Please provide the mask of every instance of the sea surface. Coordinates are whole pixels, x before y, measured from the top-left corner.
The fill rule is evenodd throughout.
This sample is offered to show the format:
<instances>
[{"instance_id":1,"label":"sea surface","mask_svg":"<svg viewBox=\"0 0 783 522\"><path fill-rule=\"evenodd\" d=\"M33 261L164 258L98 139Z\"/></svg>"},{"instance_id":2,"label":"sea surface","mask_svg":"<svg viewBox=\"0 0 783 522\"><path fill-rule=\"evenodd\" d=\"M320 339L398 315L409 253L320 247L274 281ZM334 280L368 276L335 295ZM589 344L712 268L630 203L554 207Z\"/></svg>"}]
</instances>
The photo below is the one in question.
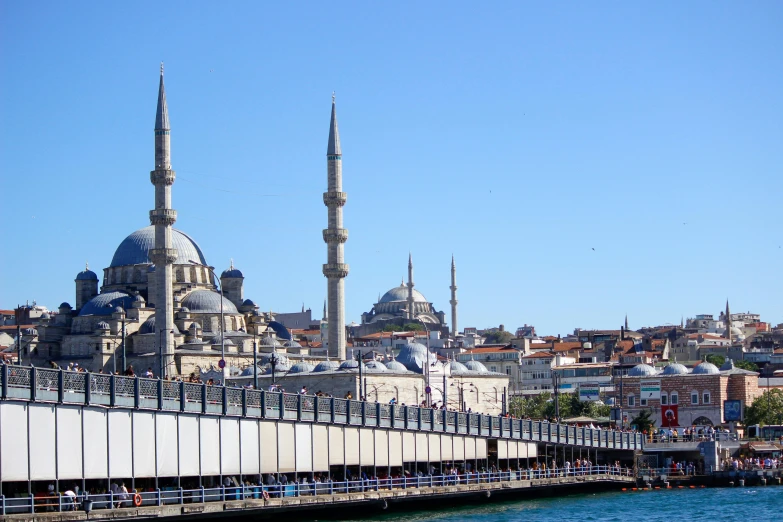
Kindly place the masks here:
<instances>
[{"instance_id":1,"label":"sea surface","mask_svg":"<svg viewBox=\"0 0 783 522\"><path fill-rule=\"evenodd\" d=\"M566 496L533 500L490 502L474 506L463 506L430 511L403 511L395 510L376 517L358 516L349 520L377 521L426 522L462 521L479 522L553 521L562 522L615 521L619 522L640 521L692 522L699 521L721 521L725 520L762 522L783 520L783 485L752 488L709 488L690 490L658 490L638 492L616 492Z\"/></svg>"}]
</instances>

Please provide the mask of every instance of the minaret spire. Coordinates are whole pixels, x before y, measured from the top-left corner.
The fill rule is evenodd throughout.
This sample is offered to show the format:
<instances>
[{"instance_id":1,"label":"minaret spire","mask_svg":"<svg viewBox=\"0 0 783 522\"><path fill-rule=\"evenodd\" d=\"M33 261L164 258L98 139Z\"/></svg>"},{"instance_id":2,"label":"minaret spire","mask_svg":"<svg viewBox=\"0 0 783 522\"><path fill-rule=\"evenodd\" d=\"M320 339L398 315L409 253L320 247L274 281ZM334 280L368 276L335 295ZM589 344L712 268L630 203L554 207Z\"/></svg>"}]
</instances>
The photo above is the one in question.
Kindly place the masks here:
<instances>
[{"instance_id":1,"label":"minaret spire","mask_svg":"<svg viewBox=\"0 0 783 522\"><path fill-rule=\"evenodd\" d=\"M416 316L414 308L413 290L414 286L413 273L413 268L412 255L409 251L408 272L408 294L407 301L408 315L408 319L413 320Z\"/></svg>"},{"instance_id":2,"label":"minaret spire","mask_svg":"<svg viewBox=\"0 0 783 522\"><path fill-rule=\"evenodd\" d=\"M171 169L170 154L170 128L163 76L163 65L161 62L159 89L154 133L155 143L155 168L150 174L150 179L155 188L154 210L150 211L150 221L155 229L155 237L154 248L150 250L149 257L156 267L155 273L156 285L154 295L150 296L155 305L156 327L155 344L159 357L159 376L164 379L173 369L174 342L173 283L172 265L177 259L177 250L173 248L172 235L172 228L177 216L176 211L171 208L171 187L175 180L175 172Z\"/></svg>"},{"instance_id":3,"label":"minaret spire","mask_svg":"<svg viewBox=\"0 0 783 522\"><path fill-rule=\"evenodd\" d=\"M628 322L628 316L626 313L625 317L625 321L624 326L626 333L629 329Z\"/></svg>"},{"instance_id":4,"label":"minaret spire","mask_svg":"<svg viewBox=\"0 0 783 522\"><path fill-rule=\"evenodd\" d=\"M731 345L733 340L732 337L731 327L732 325L730 308L728 298L726 304L725 315L726 333L726 337L729 341L729 345Z\"/></svg>"},{"instance_id":5,"label":"minaret spire","mask_svg":"<svg viewBox=\"0 0 783 522\"><path fill-rule=\"evenodd\" d=\"M452 337L456 338L458 331L457 306L458 302L457 297L456 270L454 257L452 254L451 267L451 284L450 288L451 292L451 300L449 301L451 306L452 321L451 330Z\"/></svg>"},{"instance_id":6,"label":"minaret spire","mask_svg":"<svg viewBox=\"0 0 783 522\"><path fill-rule=\"evenodd\" d=\"M346 358L344 280L348 276L349 266L344 261L344 245L348 237L348 230L343 228L343 208L347 199L347 194L342 191L342 175L341 148L337 121L335 97L333 92L329 135L327 149L327 169L328 189L322 196L328 211L328 228L323 231L323 238L327 246L327 263L323 265L323 273L328 281L328 354L335 356L342 360Z\"/></svg>"}]
</instances>

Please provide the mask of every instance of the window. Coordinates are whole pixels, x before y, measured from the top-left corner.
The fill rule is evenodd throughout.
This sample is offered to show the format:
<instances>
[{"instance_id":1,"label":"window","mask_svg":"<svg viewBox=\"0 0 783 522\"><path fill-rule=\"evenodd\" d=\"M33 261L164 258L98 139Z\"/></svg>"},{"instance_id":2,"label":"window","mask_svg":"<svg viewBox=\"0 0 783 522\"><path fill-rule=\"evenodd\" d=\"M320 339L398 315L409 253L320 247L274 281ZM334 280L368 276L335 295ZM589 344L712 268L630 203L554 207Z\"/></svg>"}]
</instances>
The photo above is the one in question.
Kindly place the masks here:
<instances>
[{"instance_id":1,"label":"window","mask_svg":"<svg viewBox=\"0 0 783 522\"><path fill-rule=\"evenodd\" d=\"M627 399L628 401L628 406L630 407L634 407L635 405L635 398L633 395L629 395Z\"/></svg>"},{"instance_id":2,"label":"window","mask_svg":"<svg viewBox=\"0 0 783 522\"><path fill-rule=\"evenodd\" d=\"M505 372L507 375L511 375L511 367L506 367Z\"/></svg>"},{"instance_id":3,"label":"window","mask_svg":"<svg viewBox=\"0 0 783 522\"><path fill-rule=\"evenodd\" d=\"M661 394L661 396L660 401L661 405L668 405L668 396L665 392Z\"/></svg>"},{"instance_id":4,"label":"window","mask_svg":"<svg viewBox=\"0 0 783 522\"><path fill-rule=\"evenodd\" d=\"M699 401L699 396L698 392L693 391L691 394L691 404L694 405L698 405Z\"/></svg>"},{"instance_id":5,"label":"window","mask_svg":"<svg viewBox=\"0 0 783 522\"><path fill-rule=\"evenodd\" d=\"M497 372L497 367L495 366L490 366L490 368L489 368L491 372Z\"/></svg>"},{"instance_id":6,"label":"window","mask_svg":"<svg viewBox=\"0 0 783 522\"><path fill-rule=\"evenodd\" d=\"M648 399L644 398L640 398L640 406L644 406L643 407L648 405Z\"/></svg>"},{"instance_id":7,"label":"window","mask_svg":"<svg viewBox=\"0 0 783 522\"><path fill-rule=\"evenodd\" d=\"M703 404L710 404L710 402L711 396L709 391L704 391L703 394Z\"/></svg>"},{"instance_id":8,"label":"window","mask_svg":"<svg viewBox=\"0 0 783 522\"><path fill-rule=\"evenodd\" d=\"M676 392L672 392L670 398L670 404L673 405L677 405L678 403L678 393Z\"/></svg>"}]
</instances>

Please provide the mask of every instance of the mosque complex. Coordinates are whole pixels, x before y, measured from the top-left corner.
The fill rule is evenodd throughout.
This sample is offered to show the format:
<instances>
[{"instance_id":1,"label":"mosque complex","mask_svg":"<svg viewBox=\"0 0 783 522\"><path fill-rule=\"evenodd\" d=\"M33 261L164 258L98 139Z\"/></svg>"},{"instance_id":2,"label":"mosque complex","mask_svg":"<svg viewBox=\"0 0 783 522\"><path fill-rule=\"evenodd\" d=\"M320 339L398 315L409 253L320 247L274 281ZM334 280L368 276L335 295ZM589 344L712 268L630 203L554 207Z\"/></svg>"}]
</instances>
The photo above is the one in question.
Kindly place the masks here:
<instances>
[{"instance_id":1,"label":"mosque complex","mask_svg":"<svg viewBox=\"0 0 783 522\"><path fill-rule=\"evenodd\" d=\"M191 373L233 384L267 386L274 380L292 392L306 386L310 392L320 391L337 396L365 397L369 400L402 404L438 403L453 408L495 414L503 411L509 376L489 371L482 363L473 360L462 363L440 357L421 342L408 342L396 353L390 351L357 361L347 351L344 280L350 271L343 254L348 235L341 212L348 199L342 187L342 156L335 102L333 95L327 151L327 190L322 197L329 217L322 237L327 246L327 261L321 270L327 281L327 304L321 324L322 345L302 346L271 312L264 312L244 294L244 273L232 265L217 276L193 237L173 227L178 215L172 207L172 189L177 176L171 165L170 144L171 130L161 65L154 135L154 167L149 176L154 188L154 207L149 214L151 225L131 233L118 246L99 286L99 276L87 267L75 277L75 307L64 301L56 312L43 314L37 327L23 331L23 361L38 366L74 364L93 372L122 373L131 365L140 376L149 368L157 378L187 378ZM408 258L408 282L388 290L362 318L361 333L376 333L389 324L421 323L430 332L455 340L457 333L456 265L451 263L451 325L447 327L445 313L436 310L414 286L412 256Z\"/></svg>"}]
</instances>

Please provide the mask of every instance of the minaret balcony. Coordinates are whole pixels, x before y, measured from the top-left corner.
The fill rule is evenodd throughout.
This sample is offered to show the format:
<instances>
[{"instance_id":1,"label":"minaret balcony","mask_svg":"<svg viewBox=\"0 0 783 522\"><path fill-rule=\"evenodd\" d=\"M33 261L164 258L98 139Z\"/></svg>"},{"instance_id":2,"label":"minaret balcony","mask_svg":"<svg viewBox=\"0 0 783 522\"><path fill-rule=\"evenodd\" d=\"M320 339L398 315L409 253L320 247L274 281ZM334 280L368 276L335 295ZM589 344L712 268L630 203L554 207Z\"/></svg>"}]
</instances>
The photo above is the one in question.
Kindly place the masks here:
<instances>
[{"instance_id":1,"label":"minaret balcony","mask_svg":"<svg viewBox=\"0 0 783 522\"><path fill-rule=\"evenodd\" d=\"M344 263L337 263L333 264L323 264L323 272L324 276L330 279L338 279L347 277L349 270L349 265Z\"/></svg>"},{"instance_id":2,"label":"minaret balcony","mask_svg":"<svg viewBox=\"0 0 783 522\"><path fill-rule=\"evenodd\" d=\"M170 209L156 209L149 212L150 219L151 225L158 225L171 226L175 223L177 218L177 214L176 210Z\"/></svg>"},{"instance_id":3,"label":"minaret balcony","mask_svg":"<svg viewBox=\"0 0 783 522\"><path fill-rule=\"evenodd\" d=\"M323 195L323 200L325 205L330 208L335 207L341 207L345 205L347 201L347 193L343 192L325 192Z\"/></svg>"},{"instance_id":4,"label":"minaret balcony","mask_svg":"<svg viewBox=\"0 0 783 522\"><path fill-rule=\"evenodd\" d=\"M348 230L340 228L338 229L327 229L323 230L323 237L324 241L328 244L332 244L345 243L348 238Z\"/></svg>"},{"instance_id":5,"label":"minaret balcony","mask_svg":"<svg viewBox=\"0 0 783 522\"><path fill-rule=\"evenodd\" d=\"M178 253L177 249L171 248L154 248L149 251L149 257L152 262L157 266L168 264L173 264L178 258Z\"/></svg>"},{"instance_id":6,"label":"minaret balcony","mask_svg":"<svg viewBox=\"0 0 783 522\"><path fill-rule=\"evenodd\" d=\"M150 175L151 183L154 185L166 185L168 186L173 185L176 177L175 171L168 169L158 169L151 171Z\"/></svg>"}]
</instances>

